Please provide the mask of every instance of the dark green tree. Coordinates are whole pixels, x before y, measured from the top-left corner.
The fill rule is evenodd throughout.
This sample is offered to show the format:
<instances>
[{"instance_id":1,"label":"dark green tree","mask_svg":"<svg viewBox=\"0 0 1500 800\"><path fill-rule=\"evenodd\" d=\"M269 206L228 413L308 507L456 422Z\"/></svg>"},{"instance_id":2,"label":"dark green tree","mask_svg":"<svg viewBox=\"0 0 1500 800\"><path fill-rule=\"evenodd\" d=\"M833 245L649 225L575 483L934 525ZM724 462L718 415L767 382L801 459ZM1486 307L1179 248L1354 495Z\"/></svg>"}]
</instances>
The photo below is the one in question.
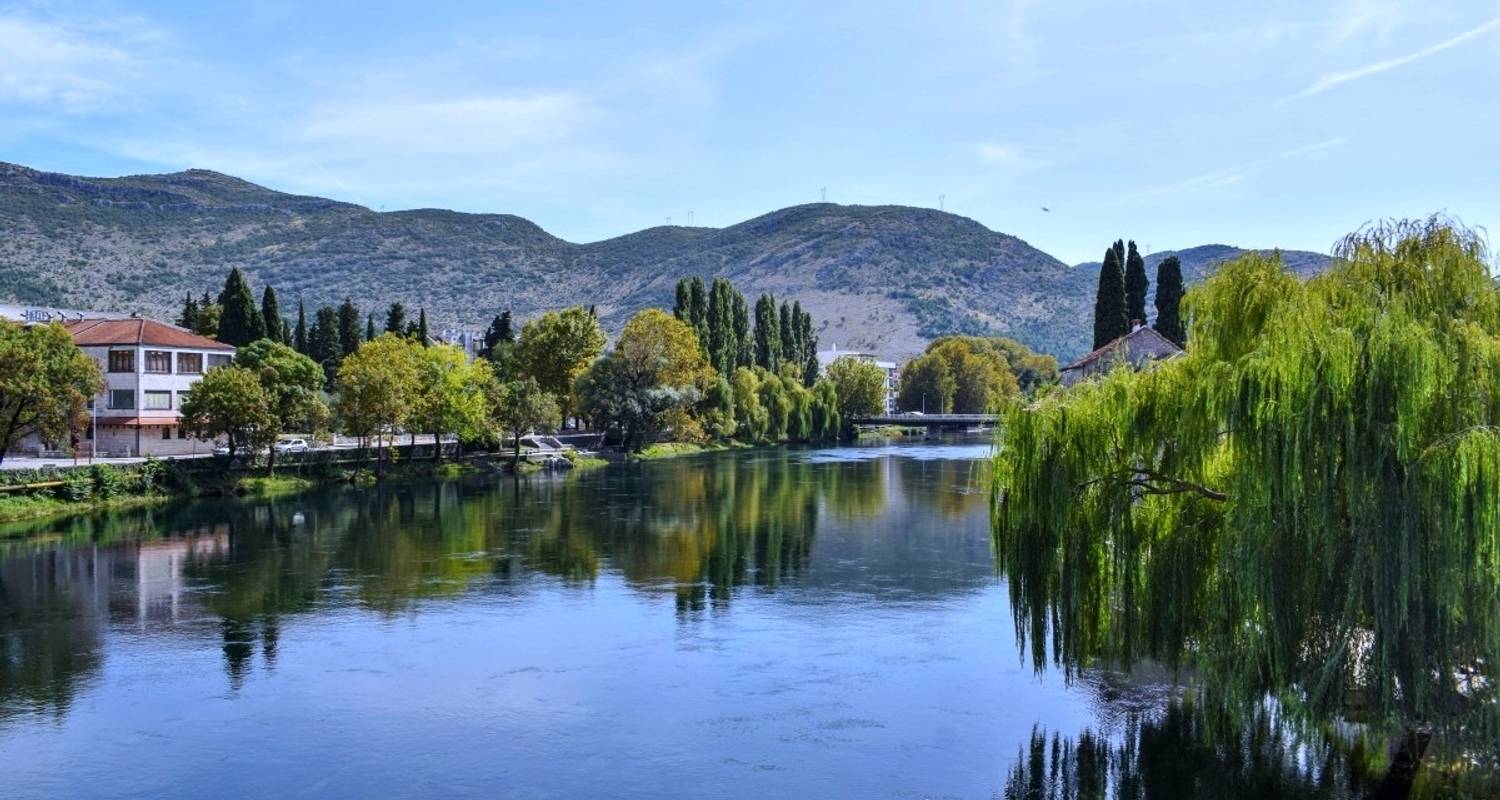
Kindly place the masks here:
<instances>
[{"instance_id":1,"label":"dark green tree","mask_svg":"<svg viewBox=\"0 0 1500 800\"><path fill-rule=\"evenodd\" d=\"M325 305L317 311L314 322L308 336L308 356L323 367L327 381L331 384L344 354L340 342L338 311L334 307Z\"/></svg>"},{"instance_id":2,"label":"dark green tree","mask_svg":"<svg viewBox=\"0 0 1500 800\"><path fill-rule=\"evenodd\" d=\"M389 306L384 331L401 336L406 334L407 325L405 311L403 305L398 302L394 302Z\"/></svg>"},{"instance_id":3,"label":"dark green tree","mask_svg":"<svg viewBox=\"0 0 1500 800\"><path fill-rule=\"evenodd\" d=\"M729 281L723 278L714 278L707 301L705 329L709 362L722 375L728 376L734 372L738 342L734 326L733 307L734 290Z\"/></svg>"},{"instance_id":4,"label":"dark green tree","mask_svg":"<svg viewBox=\"0 0 1500 800\"><path fill-rule=\"evenodd\" d=\"M713 335L710 329L713 317L710 309L711 303L709 292L701 277L694 276L689 282L688 295L688 316L686 320L699 338L700 345L706 358L712 362L712 348L710 343ZM715 279L716 286L720 279Z\"/></svg>"},{"instance_id":5,"label":"dark green tree","mask_svg":"<svg viewBox=\"0 0 1500 800\"><path fill-rule=\"evenodd\" d=\"M1128 252L1125 262L1125 299L1127 323L1146 324L1145 301L1149 286L1144 260L1139 253L1134 240L1128 243Z\"/></svg>"},{"instance_id":6,"label":"dark green tree","mask_svg":"<svg viewBox=\"0 0 1500 800\"><path fill-rule=\"evenodd\" d=\"M780 306L778 317L778 334L783 361L796 363L800 363L800 348L796 338L796 321L793 317L791 305L783 300Z\"/></svg>"},{"instance_id":7,"label":"dark green tree","mask_svg":"<svg viewBox=\"0 0 1500 800\"><path fill-rule=\"evenodd\" d=\"M809 312L799 310L799 337L802 343L803 383L811 388L817 380L819 372L819 364L817 359L818 339L814 330L812 318Z\"/></svg>"},{"instance_id":8,"label":"dark green tree","mask_svg":"<svg viewBox=\"0 0 1500 800\"><path fill-rule=\"evenodd\" d=\"M737 291L731 291L731 306L733 335L737 345L735 356L735 366L748 368L754 365L754 352L748 304L743 295Z\"/></svg>"},{"instance_id":9,"label":"dark green tree","mask_svg":"<svg viewBox=\"0 0 1500 800\"><path fill-rule=\"evenodd\" d=\"M756 365L773 372L778 372L781 360L781 344L777 309L773 296L764 293L757 301L755 311L754 351Z\"/></svg>"},{"instance_id":10,"label":"dark green tree","mask_svg":"<svg viewBox=\"0 0 1500 800\"><path fill-rule=\"evenodd\" d=\"M1128 332L1129 321L1126 315L1124 277L1118 248L1111 248L1106 251L1103 265L1100 270L1094 313L1093 349L1097 349Z\"/></svg>"},{"instance_id":11,"label":"dark green tree","mask_svg":"<svg viewBox=\"0 0 1500 800\"><path fill-rule=\"evenodd\" d=\"M515 343L516 337L513 322L512 312L509 309L501 313L499 320L499 341L504 343L511 344Z\"/></svg>"},{"instance_id":12,"label":"dark green tree","mask_svg":"<svg viewBox=\"0 0 1500 800\"><path fill-rule=\"evenodd\" d=\"M365 341L370 341L376 338L377 331L376 331L373 314L367 314L367 318L365 334Z\"/></svg>"},{"instance_id":13,"label":"dark green tree","mask_svg":"<svg viewBox=\"0 0 1500 800\"><path fill-rule=\"evenodd\" d=\"M675 288L675 294L673 314L677 319L691 325L691 304L690 281L686 277L677 281Z\"/></svg>"},{"instance_id":14,"label":"dark green tree","mask_svg":"<svg viewBox=\"0 0 1500 800\"><path fill-rule=\"evenodd\" d=\"M1186 331L1180 313L1181 300L1184 292L1180 263L1177 256L1170 256L1162 261L1158 267L1155 305L1157 312L1155 329L1165 337L1182 347L1186 346Z\"/></svg>"},{"instance_id":15,"label":"dark green tree","mask_svg":"<svg viewBox=\"0 0 1500 800\"><path fill-rule=\"evenodd\" d=\"M419 319L416 332L418 342L424 347L428 346L429 342L429 331L427 317L425 311L425 306L419 310ZM591 308L591 316L593 315Z\"/></svg>"},{"instance_id":16,"label":"dark green tree","mask_svg":"<svg viewBox=\"0 0 1500 800\"><path fill-rule=\"evenodd\" d=\"M359 324L359 311L350 298L346 298L338 309L338 337L340 344L341 354L346 356L351 354L357 350L361 340L361 332Z\"/></svg>"},{"instance_id":17,"label":"dark green tree","mask_svg":"<svg viewBox=\"0 0 1500 800\"><path fill-rule=\"evenodd\" d=\"M299 297L297 322L294 332L292 344L297 351L307 355L309 343L304 301Z\"/></svg>"},{"instance_id":18,"label":"dark green tree","mask_svg":"<svg viewBox=\"0 0 1500 800\"><path fill-rule=\"evenodd\" d=\"M264 334L252 292L238 268L233 268L218 299L221 309L217 337L218 341L238 347L262 338Z\"/></svg>"},{"instance_id":19,"label":"dark green tree","mask_svg":"<svg viewBox=\"0 0 1500 800\"><path fill-rule=\"evenodd\" d=\"M198 326L198 304L191 292L187 292L181 312L176 322L178 326L188 330L195 330Z\"/></svg>"},{"instance_id":20,"label":"dark green tree","mask_svg":"<svg viewBox=\"0 0 1500 800\"><path fill-rule=\"evenodd\" d=\"M284 343L286 339L286 324L280 313L276 294L273 287L267 285L262 294L260 314L264 329L264 337L279 343Z\"/></svg>"}]
</instances>

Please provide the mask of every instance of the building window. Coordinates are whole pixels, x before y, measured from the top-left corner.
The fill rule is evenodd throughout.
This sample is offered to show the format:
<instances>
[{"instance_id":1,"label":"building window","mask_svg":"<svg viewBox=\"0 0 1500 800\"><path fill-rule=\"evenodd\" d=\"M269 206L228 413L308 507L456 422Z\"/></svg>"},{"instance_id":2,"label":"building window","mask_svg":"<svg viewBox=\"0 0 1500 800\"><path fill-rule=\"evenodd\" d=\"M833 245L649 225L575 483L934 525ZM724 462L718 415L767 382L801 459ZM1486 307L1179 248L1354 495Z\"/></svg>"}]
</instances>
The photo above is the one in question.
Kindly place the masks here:
<instances>
[{"instance_id":1,"label":"building window","mask_svg":"<svg viewBox=\"0 0 1500 800\"><path fill-rule=\"evenodd\" d=\"M188 438L187 431L186 427L178 426L177 429L177 438L180 440L184 440Z\"/></svg>"},{"instance_id":2,"label":"building window","mask_svg":"<svg viewBox=\"0 0 1500 800\"><path fill-rule=\"evenodd\" d=\"M134 351L126 350L110 350L108 357L108 371L112 373L130 373L134 372Z\"/></svg>"},{"instance_id":3,"label":"building window","mask_svg":"<svg viewBox=\"0 0 1500 800\"><path fill-rule=\"evenodd\" d=\"M168 410L172 408L170 391L145 391L143 408L146 410Z\"/></svg>"},{"instance_id":4,"label":"building window","mask_svg":"<svg viewBox=\"0 0 1500 800\"><path fill-rule=\"evenodd\" d=\"M145 372L150 373L167 374L171 373L172 363L172 355L170 351L146 350L145 355Z\"/></svg>"},{"instance_id":5,"label":"building window","mask_svg":"<svg viewBox=\"0 0 1500 800\"><path fill-rule=\"evenodd\" d=\"M127 389L115 389L110 391L109 400L109 408L118 410L123 409L135 409L135 395L133 390Z\"/></svg>"},{"instance_id":6,"label":"building window","mask_svg":"<svg viewBox=\"0 0 1500 800\"><path fill-rule=\"evenodd\" d=\"M177 354L177 371L181 374L201 374L203 370L203 361L202 354L181 352Z\"/></svg>"},{"instance_id":7,"label":"building window","mask_svg":"<svg viewBox=\"0 0 1500 800\"><path fill-rule=\"evenodd\" d=\"M162 426L162 440L172 440L172 430L171 426Z\"/></svg>"},{"instance_id":8,"label":"building window","mask_svg":"<svg viewBox=\"0 0 1500 800\"><path fill-rule=\"evenodd\" d=\"M208 367L211 369L215 367L222 366L229 364L231 360L231 356L227 354L208 354Z\"/></svg>"}]
</instances>

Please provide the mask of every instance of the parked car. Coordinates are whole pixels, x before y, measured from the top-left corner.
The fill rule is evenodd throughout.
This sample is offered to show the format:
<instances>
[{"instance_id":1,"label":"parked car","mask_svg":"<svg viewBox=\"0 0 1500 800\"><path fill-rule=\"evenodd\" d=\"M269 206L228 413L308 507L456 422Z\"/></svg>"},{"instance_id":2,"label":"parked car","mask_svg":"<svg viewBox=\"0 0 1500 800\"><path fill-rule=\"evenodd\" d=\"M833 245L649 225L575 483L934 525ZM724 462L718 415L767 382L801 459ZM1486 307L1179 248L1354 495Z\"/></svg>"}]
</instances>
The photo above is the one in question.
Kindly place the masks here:
<instances>
[{"instance_id":1,"label":"parked car","mask_svg":"<svg viewBox=\"0 0 1500 800\"><path fill-rule=\"evenodd\" d=\"M298 438L279 441L273 446L278 454L285 453L306 452L311 448L305 439Z\"/></svg>"},{"instance_id":2,"label":"parked car","mask_svg":"<svg viewBox=\"0 0 1500 800\"><path fill-rule=\"evenodd\" d=\"M212 452L217 456L229 456L230 450L227 444L222 444L215 447Z\"/></svg>"}]
</instances>

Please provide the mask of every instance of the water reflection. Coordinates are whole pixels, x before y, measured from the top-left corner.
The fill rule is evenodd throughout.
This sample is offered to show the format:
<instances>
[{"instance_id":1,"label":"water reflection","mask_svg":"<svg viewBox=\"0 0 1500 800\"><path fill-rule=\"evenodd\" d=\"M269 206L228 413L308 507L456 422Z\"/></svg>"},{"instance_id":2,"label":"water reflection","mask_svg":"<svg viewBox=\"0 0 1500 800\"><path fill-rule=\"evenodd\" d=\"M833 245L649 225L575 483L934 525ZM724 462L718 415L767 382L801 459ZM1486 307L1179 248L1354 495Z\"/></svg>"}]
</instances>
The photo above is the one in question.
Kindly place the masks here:
<instances>
[{"instance_id":1,"label":"water reflection","mask_svg":"<svg viewBox=\"0 0 1500 800\"><path fill-rule=\"evenodd\" d=\"M0 710L63 713L104 659L106 626L152 635L197 635L213 630L231 689L239 689L258 661L270 670L277 664L285 618L350 604L389 619L415 613L422 603L459 599L471 593L524 594L540 576L586 590L606 571L643 596L671 595L679 617L726 609L742 591L772 592L789 581L806 580L819 530L828 531L827 562L812 584L906 601L990 585L982 537L984 500L974 460L835 458L822 451L725 456L712 463L653 464L530 484L488 480L334 489L292 498L203 502L5 529L0 558Z\"/></svg>"}]
</instances>

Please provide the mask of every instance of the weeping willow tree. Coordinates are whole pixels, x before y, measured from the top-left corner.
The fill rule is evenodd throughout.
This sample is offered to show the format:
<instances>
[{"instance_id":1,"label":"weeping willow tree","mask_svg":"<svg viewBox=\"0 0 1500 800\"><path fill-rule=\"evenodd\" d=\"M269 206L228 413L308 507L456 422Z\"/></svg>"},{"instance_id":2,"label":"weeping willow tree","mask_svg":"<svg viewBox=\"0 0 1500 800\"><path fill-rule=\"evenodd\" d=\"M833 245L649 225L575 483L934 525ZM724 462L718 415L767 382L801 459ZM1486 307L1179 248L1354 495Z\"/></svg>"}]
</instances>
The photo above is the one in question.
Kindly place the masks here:
<instances>
[{"instance_id":1,"label":"weeping willow tree","mask_svg":"<svg viewBox=\"0 0 1500 800\"><path fill-rule=\"evenodd\" d=\"M1119 369L1102 379L1006 411L994 469L994 532L1001 568L1008 576L1019 634L1039 670L1053 660L1073 675L1092 664L1127 665L1146 658L1176 667L1216 708L1250 709L1272 696L1289 715L1311 723L1337 718L1365 721L1374 735L1402 736L1419 759L1432 732L1492 765L1500 750L1496 681L1500 679L1500 298L1481 239L1466 229L1437 218L1372 227L1344 239L1328 272L1305 282L1286 271L1278 258L1251 254L1229 264L1186 296L1190 351L1145 373Z\"/></svg>"}]
</instances>

